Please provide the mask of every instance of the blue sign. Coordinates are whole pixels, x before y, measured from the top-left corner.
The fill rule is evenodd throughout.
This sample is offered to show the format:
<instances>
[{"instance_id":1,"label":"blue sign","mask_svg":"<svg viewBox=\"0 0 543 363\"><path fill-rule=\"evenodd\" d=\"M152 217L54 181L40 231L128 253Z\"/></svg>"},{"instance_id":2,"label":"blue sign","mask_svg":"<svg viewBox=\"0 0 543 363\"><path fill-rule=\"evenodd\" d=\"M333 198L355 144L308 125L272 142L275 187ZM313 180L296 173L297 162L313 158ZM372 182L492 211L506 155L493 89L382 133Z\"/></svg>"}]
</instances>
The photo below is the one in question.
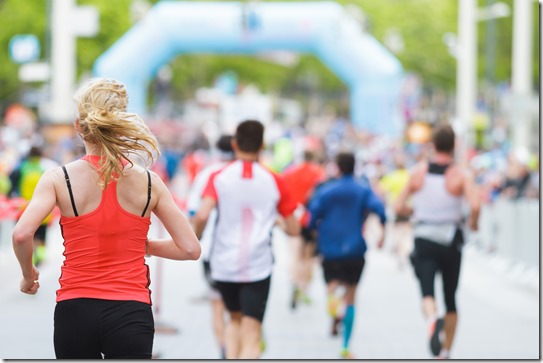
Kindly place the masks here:
<instances>
[{"instance_id":1,"label":"blue sign","mask_svg":"<svg viewBox=\"0 0 543 363\"><path fill-rule=\"evenodd\" d=\"M40 53L40 44L38 39L35 35L30 34L26 35L16 35L12 37L9 43L9 53L12 60L16 63L21 64L30 62L38 60Z\"/></svg>"}]
</instances>

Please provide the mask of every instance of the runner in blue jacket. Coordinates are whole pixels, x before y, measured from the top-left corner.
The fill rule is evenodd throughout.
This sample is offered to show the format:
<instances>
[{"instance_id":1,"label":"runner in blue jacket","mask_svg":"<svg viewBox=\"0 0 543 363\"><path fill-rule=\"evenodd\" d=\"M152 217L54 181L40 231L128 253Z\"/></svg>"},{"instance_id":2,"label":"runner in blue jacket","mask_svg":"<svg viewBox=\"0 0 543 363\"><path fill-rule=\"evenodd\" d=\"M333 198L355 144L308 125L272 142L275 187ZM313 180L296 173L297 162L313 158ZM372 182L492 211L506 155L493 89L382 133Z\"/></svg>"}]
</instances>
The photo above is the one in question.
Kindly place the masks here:
<instances>
[{"instance_id":1,"label":"runner in blue jacket","mask_svg":"<svg viewBox=\"0 0 543 363\"><path fill-rule=\"evenodd\" d=\"M364 256L367 249L366 242L362 234L363 225L369 213L374 213L378 215L382 226L382 233L377 247L382 248L384 241L384 227L386 220L384 204L373 192L368 184L354 176L355 156L351 153L339 153L336 157L336 163L340 173L339 178L331 180L320 187L316 192L309 206L311 217L309 228L317 231L318 251L321 257L325 281L327 285L328 303L328 310L333 319L332 334L336 336L339 323L343 321L343 348L341 354L342 358L353 358L348 348L350 338L354 321L355 311L354 302L358 283L360 279L365 262ZM345 291L342 299L336 297L336 291L339 286L345 286ZM339 310L342 300L345 308L343 314Z\"/></svg>"}]
</instances>

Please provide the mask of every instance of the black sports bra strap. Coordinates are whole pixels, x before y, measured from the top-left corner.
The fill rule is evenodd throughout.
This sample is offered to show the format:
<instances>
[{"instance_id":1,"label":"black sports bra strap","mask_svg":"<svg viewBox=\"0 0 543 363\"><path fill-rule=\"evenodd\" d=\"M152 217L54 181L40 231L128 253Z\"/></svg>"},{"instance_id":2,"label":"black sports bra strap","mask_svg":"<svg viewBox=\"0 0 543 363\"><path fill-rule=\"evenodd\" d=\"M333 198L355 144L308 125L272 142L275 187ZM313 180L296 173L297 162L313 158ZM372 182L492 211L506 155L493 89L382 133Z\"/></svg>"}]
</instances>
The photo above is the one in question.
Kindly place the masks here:
<instances>
[{"instance_id":1,"label":"black sports bra strap","mask_svg":"<svg viewBox=\"0 0 543 363\"><path fill-rule=\"evenodd\" d=\"M65 166L62 166L63 171L64 171L66 183L68 188L69 193L72 206L74 213L77 218L78 214L76 207L72 191L70 179L66 169Z\"/></svg>"},{"instance_id":2,"label":"black sports bra strap","mask_svg":"<svg viewBox=\"0 0 543 363\"><path fill-rule=\"evenodd\" d=\"M151 198L151 178L150 174L148 170L146 170L148 177L148 187L147 202L145 207L141 216L143 217L144 216L147 209L149 205Z\"/></svg>"}]
</instances>

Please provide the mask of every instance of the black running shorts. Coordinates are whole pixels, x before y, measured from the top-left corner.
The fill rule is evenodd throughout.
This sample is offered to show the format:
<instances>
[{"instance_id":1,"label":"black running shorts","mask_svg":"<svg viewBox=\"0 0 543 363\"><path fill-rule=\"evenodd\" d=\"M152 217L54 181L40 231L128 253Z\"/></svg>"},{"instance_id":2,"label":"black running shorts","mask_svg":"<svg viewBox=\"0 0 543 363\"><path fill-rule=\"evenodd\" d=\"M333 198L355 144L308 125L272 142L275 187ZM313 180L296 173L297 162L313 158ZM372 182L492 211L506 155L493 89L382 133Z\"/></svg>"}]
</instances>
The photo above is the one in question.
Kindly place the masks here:
<instances>
[{"instance_id":1,"label":"black running shorts","mask_svg":"<svg viewBox=\"0 0 543 363\"><path fill-rule=\"evenodd\" d=\"M302 227L301 230L301 236L304 243L309 244L316 244L316 239L314 234L314 230L304 227Z\"/></svg>"},{"instance_id":2,"label":"black running shorts","mask_svg":"<svg viewBox=\"0 0 543 363\"><path fill-rule=\"evenodd\" d=\"M40 225L36 231L34 237L34 239L36 239L40 240L44 242L46 241L46 234L48 226L46 225Z\"/></svg>"},{"instance_id":3,"label":"black running shorts","mask_svg":"<svg viewBox=\"0 0 543 363\"><path fill-rule=\"evenodd\" d=\"M229 312L240 312L245 316L250 316L262 323L266 307L270 286L271 276L263 280L253 282L241 283L216 281L217 288L220 292L226 307Z\"/></svg>"},{"instance_id":4,"label":"black running shorts","mask_svg":"<svg viewBox=\"0 0 543 363\"><path fill-rule=\"evenodd\" d=\"M105 359L151 359L154 334L154 322L152 310L150 305L142 302L132 301L118 301L82 298L60 301L56 305L54 315L54 346L57 359L102 359L102 354Z\"/></svg>"},{"instance_id":5,"label":"black running shorts","mask_svg":"<svg viewBox=\"0 0 543 363\"><path fill-rule=\"evenodd\" d=\"M301 237L303 244L302 248L312 248L313 252L312 253L313 256L318 256L317 243L314 233L314 230L309 229L302 226L301 231Z\"/></svg>"},{"instance_id":6,"label":"black running shorts","mask_svg":"<svg viewBox=\"0 0 543 363\"><path fill-rule=\"evenodd\" d=\"M328 283L334 280L350 285L355 285L359 282L365 263L365 259L362 257L354 259L353 258L345 259L323 260L322 264L325 282Z\"/></svg>"},{"instance_id":7,"label":"black running shorts","mask_svg":"<svg viewBox=\"0 0 543 363\"><path fill-rule=\"evenodd\" d=\"M210 263L209 261L203 260L204 274L204 278L211 288L217 290L216 281L213 280L211 276L211 272Z\"/></svg>"}]
</instances>

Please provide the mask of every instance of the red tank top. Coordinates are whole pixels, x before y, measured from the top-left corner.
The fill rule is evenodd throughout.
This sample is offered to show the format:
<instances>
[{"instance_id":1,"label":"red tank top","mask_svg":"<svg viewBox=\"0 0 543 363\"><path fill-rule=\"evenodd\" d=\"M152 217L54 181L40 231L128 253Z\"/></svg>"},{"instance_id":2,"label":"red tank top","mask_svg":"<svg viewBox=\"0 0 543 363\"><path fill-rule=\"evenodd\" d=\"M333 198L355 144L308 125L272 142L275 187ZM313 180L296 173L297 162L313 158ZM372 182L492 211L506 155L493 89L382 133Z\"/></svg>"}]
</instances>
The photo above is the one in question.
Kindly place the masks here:
<instances>
[{"instance_id":1,"label":"red tank top","mask_svg":"<svg viewBox=\"0 0 543 363\"><path fill-rule=\"evenodd\" d=\"M118 182L112 181L102 193L101 201L98 207L93 211L84 215L73 217L61 216L60 223L65 249L64 254L65 258L59 280L60 288L57 292L56 302L70 299L81 298L92 298L108 300L133 300L151 304L150 278L149 269L145 262L145 244L150 224L150 218L139 216L125 211L118 202L116 194ZM98 166L99 160L98 156L86 156L82 158Z\"/></svg>"}]
</instances>

